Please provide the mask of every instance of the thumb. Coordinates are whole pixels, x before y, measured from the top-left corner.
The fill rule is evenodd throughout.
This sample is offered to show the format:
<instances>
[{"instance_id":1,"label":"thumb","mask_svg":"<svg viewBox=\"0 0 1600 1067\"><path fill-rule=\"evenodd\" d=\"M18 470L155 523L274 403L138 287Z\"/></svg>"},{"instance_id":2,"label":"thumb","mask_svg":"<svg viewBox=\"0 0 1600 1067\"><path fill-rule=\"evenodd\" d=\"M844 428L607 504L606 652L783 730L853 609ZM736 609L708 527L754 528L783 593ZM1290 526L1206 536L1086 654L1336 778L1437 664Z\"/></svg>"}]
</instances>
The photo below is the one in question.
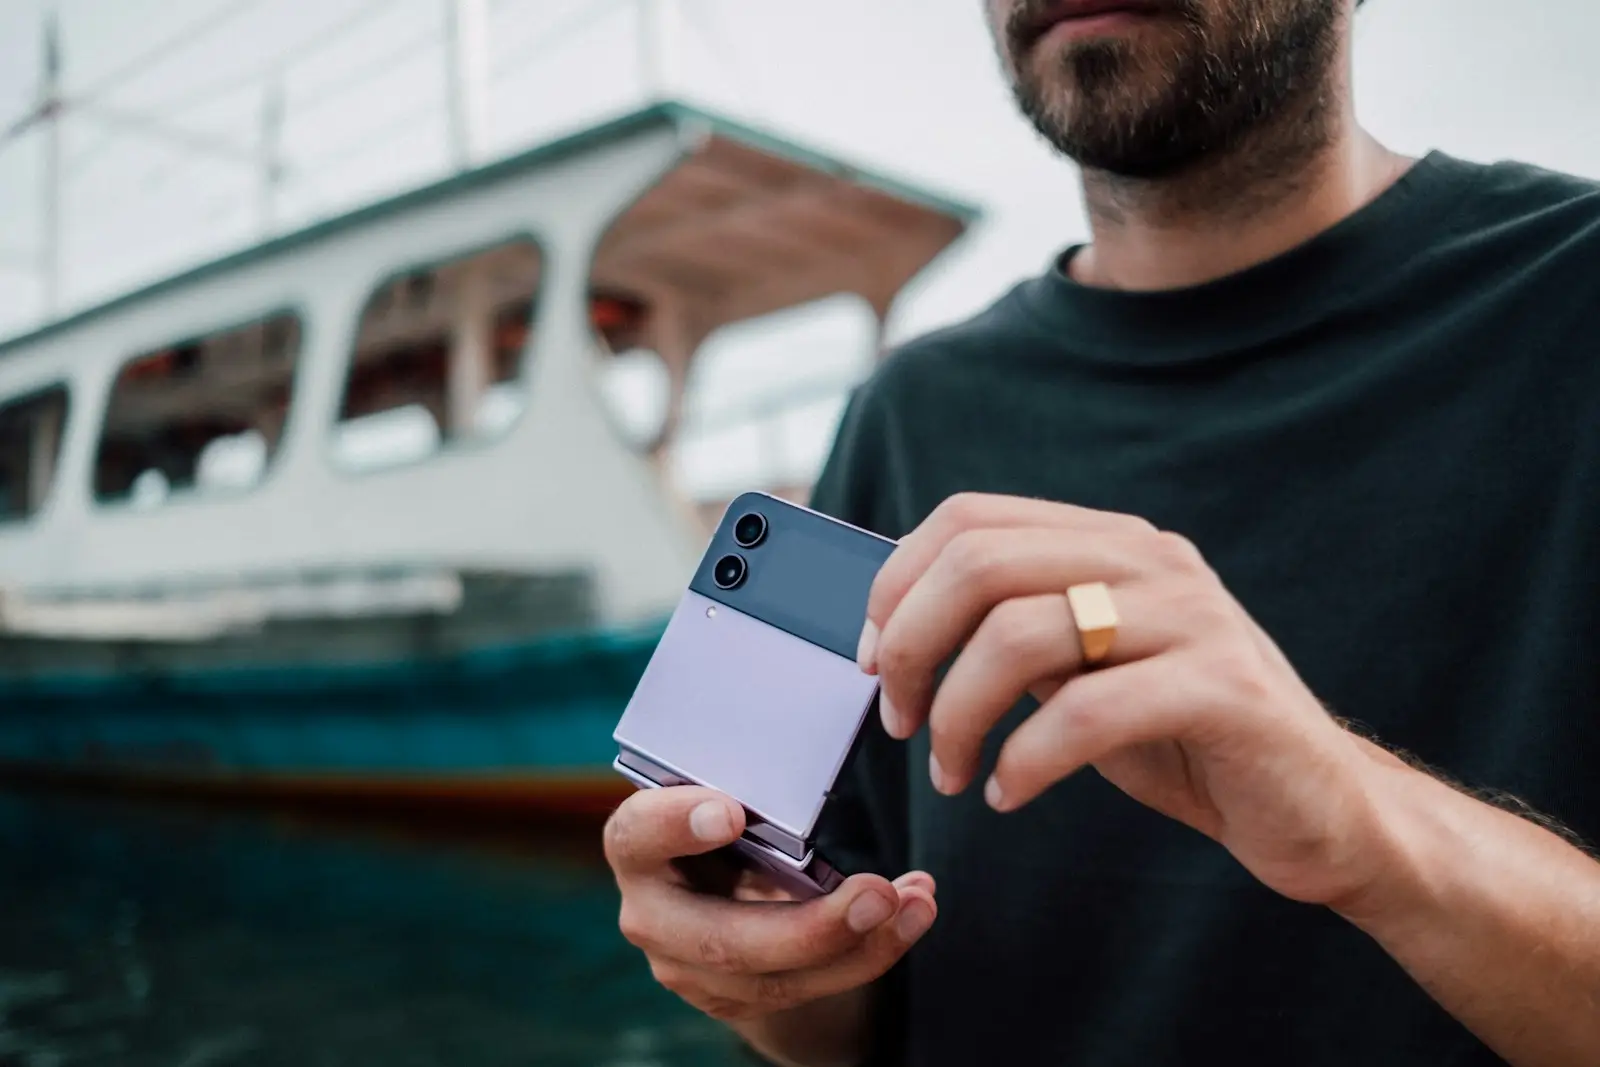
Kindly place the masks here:
<instances>
[{"instance_id":1,"label":"thumb","mask_svg":"<svg viewBox=\"0 0 1600 1067\"><path fill-rule=\"evenodd\" d=\"M640 790L622 803L608 820L604 833L606 859L619 874L655 871L677 857L705 854L730 844L741 835L746 825L742 807L724 794L696 786L673 786Z\"/></svg>"}]
</instances>

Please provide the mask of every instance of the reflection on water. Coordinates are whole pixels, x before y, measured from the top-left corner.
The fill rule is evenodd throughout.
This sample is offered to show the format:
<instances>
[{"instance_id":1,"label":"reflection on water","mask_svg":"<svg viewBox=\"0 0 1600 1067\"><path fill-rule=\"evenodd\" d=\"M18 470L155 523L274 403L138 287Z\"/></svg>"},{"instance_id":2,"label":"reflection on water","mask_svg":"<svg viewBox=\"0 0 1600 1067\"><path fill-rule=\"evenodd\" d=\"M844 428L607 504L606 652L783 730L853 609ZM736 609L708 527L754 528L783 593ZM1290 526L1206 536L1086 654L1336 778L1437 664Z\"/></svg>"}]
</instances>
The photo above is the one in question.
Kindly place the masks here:
<instances>
[{"instance_id":1,"label":"reflection on water","mask_svg":"<svg viewBox=\"0 0 1600 1067\"><path fill-rule=\"evenodd\" d=\"M703 1019L654 985L640 956L615 933L616 890L585 839L580 851L549 844L512 848L316 823L32 793L0 796L0 1064L51 1067L94 1064L173 1067L225 1065L605 1065L728 1065L745 1062L718 1025Z\"/></svg>"}]
</instances>

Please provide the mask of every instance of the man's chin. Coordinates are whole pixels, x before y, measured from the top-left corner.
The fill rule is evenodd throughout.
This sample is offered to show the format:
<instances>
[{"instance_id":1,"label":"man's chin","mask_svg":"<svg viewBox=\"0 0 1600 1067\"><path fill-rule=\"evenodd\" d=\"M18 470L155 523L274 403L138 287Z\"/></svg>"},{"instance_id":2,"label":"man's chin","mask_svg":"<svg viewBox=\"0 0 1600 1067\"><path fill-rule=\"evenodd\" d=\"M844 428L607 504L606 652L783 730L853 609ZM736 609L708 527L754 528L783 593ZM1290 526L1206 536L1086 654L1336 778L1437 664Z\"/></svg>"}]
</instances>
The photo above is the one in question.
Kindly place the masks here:
<instances>
[{"instance_id":1,"label":"man's chin","mask_svg":"<svg viewBox=\"0 0 1600 1067\"><path fill-rule=\"evenodd\" d=\"M1197 163L1199 145L1177 143L1169 136L1154 136L1150 131L1160 127L1152 115L1134 108L1125 112L1113 112L1109 101L1074 100L1063 91L1061 96L1052 97L1050 106L1040 107L1023 100L1024 110L1037 132L1059 152L1085 170L1125 179L1147 181L1177 176Z\"/></svg>"},{"instance_id":2,"label":"man's chin","mask_svg":"<svg viewBox=\"0 0 1600 1067\"><path fill-rule=\"evenodd\" d=\"M1061 115L1108 111L1113 108L1135 112L1141 108L1158 105L1165 93L1168 77L1157 65L1142 63L1142 57L1105 52L1078 54L1073 61L1047 64L1031 71L1022 89L1024 94L1049 103L1050 112Z\"/></svg>"}]
</instances>

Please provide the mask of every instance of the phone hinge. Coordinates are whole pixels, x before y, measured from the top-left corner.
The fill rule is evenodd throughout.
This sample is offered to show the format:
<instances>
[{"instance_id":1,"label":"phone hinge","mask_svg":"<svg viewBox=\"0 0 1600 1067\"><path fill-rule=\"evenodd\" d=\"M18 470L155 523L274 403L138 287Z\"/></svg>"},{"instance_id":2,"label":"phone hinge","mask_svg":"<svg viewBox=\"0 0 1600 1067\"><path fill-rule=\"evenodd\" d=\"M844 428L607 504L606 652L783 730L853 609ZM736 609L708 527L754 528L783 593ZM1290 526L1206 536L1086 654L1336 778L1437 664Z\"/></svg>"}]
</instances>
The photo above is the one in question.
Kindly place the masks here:
<instances>
[{"instance_id":1,"label":"phone hinge","mask_svg":"<svg viewBox=\"0 0 1600 1067\"><path fill-rule=\"evenodd\" d=\"M613 766L626 777L643 787L671 786L697 783L631 750L622 749ZM746 808L747 822L745 836L775 849L796 860L803 861L808 859L812 850L808 843L773 825L762 821Z\"/></svg>"}]
</instances>

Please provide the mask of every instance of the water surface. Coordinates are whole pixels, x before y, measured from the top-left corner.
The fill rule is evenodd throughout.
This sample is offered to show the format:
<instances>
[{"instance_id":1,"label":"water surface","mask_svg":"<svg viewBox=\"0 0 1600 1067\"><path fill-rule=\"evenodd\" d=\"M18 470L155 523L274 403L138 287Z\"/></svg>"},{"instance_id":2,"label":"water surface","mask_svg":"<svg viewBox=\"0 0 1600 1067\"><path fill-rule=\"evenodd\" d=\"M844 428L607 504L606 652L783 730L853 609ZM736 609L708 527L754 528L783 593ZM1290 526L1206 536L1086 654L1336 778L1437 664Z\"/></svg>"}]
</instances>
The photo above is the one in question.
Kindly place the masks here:
<instances>
[{"instance_id":1,"label":"water surface","mask_svg":"<svg viewBox=\"0 0 1600 1067\"><path fill-rule=\"evenodd\" d=\"M639 954L616 934L617 891L592 847L593 833L562 841L501 833L491 840L465 840L459 828L406 829L372 822L346 823L28 791L0 797L0 1065L157 1067L394 1065L667 1067L748 1063L721 1029L654 985Z\"/></svg>"}]
</instances>

